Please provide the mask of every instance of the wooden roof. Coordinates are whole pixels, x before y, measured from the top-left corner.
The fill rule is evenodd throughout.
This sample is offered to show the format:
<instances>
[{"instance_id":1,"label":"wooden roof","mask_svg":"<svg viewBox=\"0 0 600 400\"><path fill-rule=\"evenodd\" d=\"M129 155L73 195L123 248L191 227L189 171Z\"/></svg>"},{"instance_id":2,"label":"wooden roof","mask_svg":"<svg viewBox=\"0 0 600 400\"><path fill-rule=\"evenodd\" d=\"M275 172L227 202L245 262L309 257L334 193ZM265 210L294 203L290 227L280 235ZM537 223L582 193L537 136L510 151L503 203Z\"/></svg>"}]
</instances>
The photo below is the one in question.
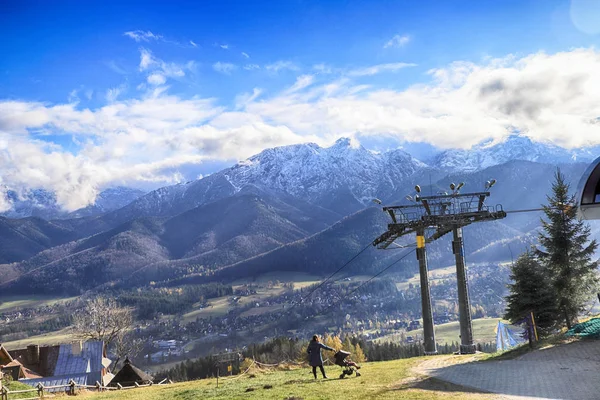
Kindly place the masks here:
<instances>
[{"instance_id":1,"label":"wooden roof","mask_svg":"<svg viewBox=\"0 0 600 400\"><path fill-rule=\"evenodd\" d=\"M111 386L115 386L119 383L123 386L130 386L136 383L141 384L148 383L152 382L154 378L148 374L131 364L131 363L127 357L123 366L120 370L111 381L109 385Z\"/></svg>"}]
</instances>

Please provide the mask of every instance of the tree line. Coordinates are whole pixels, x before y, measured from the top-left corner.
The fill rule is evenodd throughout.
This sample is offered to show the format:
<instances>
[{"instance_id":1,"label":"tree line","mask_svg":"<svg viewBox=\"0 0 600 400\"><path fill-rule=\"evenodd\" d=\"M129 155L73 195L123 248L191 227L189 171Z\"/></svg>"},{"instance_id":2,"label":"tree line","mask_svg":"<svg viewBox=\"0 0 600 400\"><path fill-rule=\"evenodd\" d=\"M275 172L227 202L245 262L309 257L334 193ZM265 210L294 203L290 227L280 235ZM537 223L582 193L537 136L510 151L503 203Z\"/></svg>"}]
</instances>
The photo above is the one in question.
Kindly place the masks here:
<instances>
[{"instance_id":1,"label":"tree line","mask_svg":"<svg viewBox=\"0 0 600 400\"><path fill-rule=\"evenodd\" d=\"M403 344L389 343L391 342L380 343L368 341L361 337L347 335L343 337L325 334L322 339L323 343L337 350L342 349L351 353L350 358L357 363L385 361L423 356L423 347L421 343ZM308 341L303 339L283 337L277 337L263 343L250 345L240 352L242 358L236 358L230 363L233 375L241 373L255 361L265 364L292 363L303 363L308 360L306 350L308 346ZM227 369L227 365L219 362L219 356L211 355L193 360L183 361L172 368L159 374L158 379L168 378L174 381L182 381L202 379L216 377L218 372L222 376ZM439 345L438 350L439 354L452 354L459 351L459 343L454 342L450 344ZM496 351L495 343L477 344L477 350L490 353ZM324 354L324 359L333 359L333 353Z\"/></svg>"},{"instance_id":2,"label":"tree line","mask_svg":"<svg viewBox=\"0 0 600 400\"><path fill-rule=\"evenodd\" d=\"M232 295L233 291L232 285L224 285L220 283L210 283L202 285L190 285L177 288L157 288L151 287L142 289L126 290L121 290L110 295L118 299L119 304L129 307L135 307L138 319L152 319L160 313L167 314L179 314L191 308L194 303L203 303L207 300L213 298Z\"/></svg>"}]
</instances>

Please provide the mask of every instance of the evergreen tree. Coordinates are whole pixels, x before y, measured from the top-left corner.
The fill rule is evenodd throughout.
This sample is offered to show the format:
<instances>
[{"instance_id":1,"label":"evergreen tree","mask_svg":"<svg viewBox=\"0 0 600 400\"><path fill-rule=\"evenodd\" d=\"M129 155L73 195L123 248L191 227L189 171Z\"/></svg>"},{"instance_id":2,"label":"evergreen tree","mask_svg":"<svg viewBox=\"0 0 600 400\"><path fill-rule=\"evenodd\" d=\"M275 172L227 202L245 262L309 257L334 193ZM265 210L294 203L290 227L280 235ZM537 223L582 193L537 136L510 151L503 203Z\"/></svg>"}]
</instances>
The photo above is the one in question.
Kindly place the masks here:
<instances>
[{"instance_id":1,"label":"evergreen tree","mask_svg":"<svg viewBox=\"0 0 600 400\"><path fill-rule=\"evenodd\" d=\"M359 343L357 343L355 347L355 351L353 356L353 360L356 362L361 363L366 361L366 357Z\"/></svg>"},{"instance_id":2,"label":"evergreen tree","mask_svg":"<svg viewBox=\"0 0 600 400\"><path fill-rule=\"evenodd\" d=\"M342 349L349 352L353 354L355 353L355 347L352 343L349 335L346 335L346 336L343 343Z\"/></svg>"},{"instance_id":3,"label":"evergreen tree","mask_svg":"<svg viewBox=\"0 0 600 400\"><path fill-rule=\"evenodd\" d=\"M543 229L539 236L539 240L541 247L537 249L536 254L543 266L547 268L553 282L553 286L559 309L569 330L577 319L577 315L596 292L598 281L597 273L598 261L593 261L592 257L599 246L595 240L589 241L590 229L588 225L581 221L577 220L574 196L569 194L570 187L562 173L557 170L552 188L552 196L547 196L548 204L544 206L544 212L547 220L542 219L542 225Z\"/></svg>"},{"instance_id":4,"label":"evergreen tree","mask_svg":"<svg viewBox=\"0 0 600 400\"><path fill-rule=\"evenodd\" d=\"M511 268L510 278L512 282L509 286L509 294L506 298L507 304L506 312L504 318L514 324L519 322L533 311L538 329L538 333L542 336L549 334L556 326L557 314L557 303L552 283L547 271L538 261L535 257L533 253L528 251L520 256Z\"/></svg>"}]
</instances>

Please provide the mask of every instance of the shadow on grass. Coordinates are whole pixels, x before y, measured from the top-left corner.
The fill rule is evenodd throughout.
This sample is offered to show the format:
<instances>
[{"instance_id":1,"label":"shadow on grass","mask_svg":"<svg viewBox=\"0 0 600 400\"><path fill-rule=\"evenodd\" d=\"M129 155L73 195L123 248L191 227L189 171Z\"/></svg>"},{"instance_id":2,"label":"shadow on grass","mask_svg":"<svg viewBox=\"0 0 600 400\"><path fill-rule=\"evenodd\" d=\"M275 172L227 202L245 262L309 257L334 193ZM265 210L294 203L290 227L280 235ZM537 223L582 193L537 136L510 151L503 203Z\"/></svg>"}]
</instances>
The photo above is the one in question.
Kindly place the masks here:
<instances>
[{"instance_id":1,"label":"shadow on grass","mask_svg":"<svg viewBox=\"0 0 600 400\"><path fill-rule=\"evenodd\" d=\"M335 377L336 378L332 378L322 379L323 378L316 379L312 378L300 379L291 380L284 382L284 385L307 385L321 383L325 383L334 382L342 380L341 378ZM354 377L347 377L343 379L345 380L349 380L358 379L360 378Z\"/></svg>"}]
</instances>

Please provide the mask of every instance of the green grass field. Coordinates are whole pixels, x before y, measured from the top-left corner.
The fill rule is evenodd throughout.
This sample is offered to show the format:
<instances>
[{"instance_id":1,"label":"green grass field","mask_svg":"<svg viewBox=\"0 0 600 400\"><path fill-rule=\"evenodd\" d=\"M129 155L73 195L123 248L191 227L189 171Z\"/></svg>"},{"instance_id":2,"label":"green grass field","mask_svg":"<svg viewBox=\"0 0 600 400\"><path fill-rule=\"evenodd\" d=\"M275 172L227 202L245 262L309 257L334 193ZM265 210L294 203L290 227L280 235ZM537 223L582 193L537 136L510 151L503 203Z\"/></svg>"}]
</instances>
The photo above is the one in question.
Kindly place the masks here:
<instances>
[{"instance_id":1,"label":"green grass field","mask_svg":"<svg viewBox=\"0 0 600 400\"><path fill-rule=\"evenodd\" d=\"M312 284L320 282L321 278L317 276L299 272L276 271L264 274L263 274L251 279L246 279L238 280L233 282L234 287L246 284L265 284L270 281L272 282L279 281L283 283L288 282L293 282L296 289L299 288L311 285Z\"/></svg>"},{"instance_id":2,"label":"green grass field","mask_svg":"<svg viewBox=\"0 0 600 400\"><path fill-rule=\"evenodd\" d=\"M31 307L38 307L46 305L51 305L60 302L67 302L78 298L76 297L65 298L53 296L0 296L0 312L9 312Z\"/></svg>"},{"instance_id":3,"label":"green grass field","mask_svg":"<svg viewBox=\"0 0 600 400\"><path fill-rule=\"evenodd\" d=\"M232 285L235 290L246 284L257 285L263 286L257 292L257 294L249 296L243 296L237 304L237 306L242 306L254 303L259 303L266 298L280 294L285 290L281 283L293 282L296 290L320 282L320 278L309 274L294 272L274 272L261 275L255 278L235 281ZM205 318L222 316L228 313L233 306L229 300L233 296L226 296L209 300L210 306L202 309L195 309L183 315L183 323L193 322L198 318ZM245 312L244 316L261 314L267 312L272 312L280 307L256 307ZM265 287L268 282L274 283L280 281L280 285L274 286L269 288ZM194 308L198 308L201 304L196 304Z\"/></svg>"},{"instance_id":4,"label":"green grass field","mask_svg":"<svg viewBox=\"0 0 600 400\"><path fill-rule=\"evenodd\" d=\"M500 319L496 318L473 319L473 334L476 343L488 343L496 340L496 334L495 330ZM436 343L444 345L443 344L455 342L459 342L459 322L457 321L435 326ZM400 334L390 334L375 340L381 342L400 342ZM423 336L423 330L417 330L406 332L405 336Z\"/></svg>"},{"instance_id":5,"label":"green grass field","mask_svg":"<svg viewBox=\"0 0 600 400\"><path fill-rule=\"evenodd\" d=\"M308 367L289 371L259 372L252 371L245 375L220 380L218 389L215 379L210 379L125 391L99 394L88 397L95 400L165 400L170 399L187 400L208 398L217 400L246 399L308 400L317 399L323 400L332 399L356 400L363 399L412 399L416 400L459 399L471 400L492 399L494 395L468 392L469 390L435 380L417 376L411 369L426 358L366 363L361 370L363 376L357 377L353 376L342 380L338 378L340 371L339 367L326 367L326 371L330 379L322 379L314 380Z\"/></svg>"},{"instance_id":6,"label":"green grass field","mask_svg":"<svg viewBox=\"0 0 600 400\"><path fill-rule=\"evenodd\" d=\"M24 348L30 344L37 344L41 346L48 345L53 345L66 343L70 343L74 339L73 335L68 328L62 330L53 332L46 334L36 336L32 336L28 338L9 342L4 342L3 346L9 350Z\"/></svg>"},{"instance_id":7,"label":"green grass field","mask_svg":"<svg viewBox=\"0 0 600 400\"><path fill-rule=\"evenodd\" d=\"M32 389L32 387L19 382L10 381L5 383L6 388L10 391L28 390ZM25 399L33 397L37 392L29 392L27 393L22 393L12 394L8 396L8 400L12 400Z\"/></svg>"}]
</instances>

